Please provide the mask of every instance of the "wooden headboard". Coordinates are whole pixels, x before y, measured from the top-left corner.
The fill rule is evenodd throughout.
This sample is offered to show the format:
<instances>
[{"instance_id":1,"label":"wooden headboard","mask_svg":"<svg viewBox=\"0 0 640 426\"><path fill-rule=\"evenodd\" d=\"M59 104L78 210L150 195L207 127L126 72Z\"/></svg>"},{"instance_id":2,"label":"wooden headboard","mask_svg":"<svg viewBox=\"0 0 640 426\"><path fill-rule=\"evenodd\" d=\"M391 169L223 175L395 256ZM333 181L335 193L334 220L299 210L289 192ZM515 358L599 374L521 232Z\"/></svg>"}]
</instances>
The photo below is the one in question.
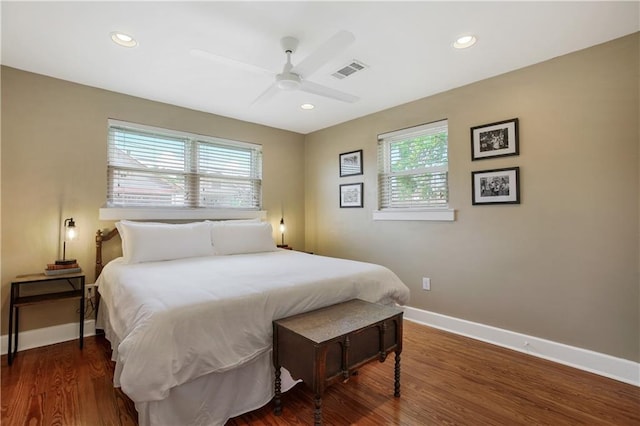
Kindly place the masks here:
<instances>
[{"instance_id":1,"label":"wooden headboard","mask_svg":"<svg viewBox=\"0 0 640 426\"><path fill-rule=\"evenodd\" d=\"M96 252L95 275L95 279L97 279L101 272L103 268L103 263L102 248L103 242L109 241L117 235L119 235L117 228L115 228L105 234L100 230L97 231L95 241L96 239Z\"/></svg>"}]
</instances>

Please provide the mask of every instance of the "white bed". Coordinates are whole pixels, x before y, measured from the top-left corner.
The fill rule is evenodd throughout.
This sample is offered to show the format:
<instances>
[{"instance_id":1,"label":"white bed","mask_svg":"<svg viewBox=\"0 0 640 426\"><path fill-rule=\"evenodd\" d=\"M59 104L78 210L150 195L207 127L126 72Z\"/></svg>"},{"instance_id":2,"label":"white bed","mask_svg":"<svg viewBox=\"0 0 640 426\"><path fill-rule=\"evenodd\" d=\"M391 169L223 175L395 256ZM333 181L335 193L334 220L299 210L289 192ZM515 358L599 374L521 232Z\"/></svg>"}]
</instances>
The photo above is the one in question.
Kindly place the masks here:
<instances>
[{"instance_id":1,"label":"white bed","mask_svg":"<svg viewBox=\"0 0 640 426\"><path fill-rule=\"evenodd\" d=\"M124 255L105 266L97 281L101 299L98 322L112 346L116 366L114 381L135 403L141 425L223 425L229 418L261 407L272 399L274 374L271 358L273 320L356 298L383 304L406 304L410 290L390 270L378 265L319 256L275 248L268 224L244 226L227 226L217 237L214 231L210 237L216 250L210 253L193 252L199 256L157 261L157 252L139 262L131 262L132 241L139 245L140 239L126 238L127 231L121 229ZM258 231L268 236L270 243L262 239L262 251L250 253L254 230L262 226L270 231ZM283 390L290 388L295 382L284 373ZM151 251L158 250L155 238L167 230L161 230L160 234L151 235ZM189 252L183 245L179 253ZM143 230L147 235L156 231ZM176 257L171 254L158 257Z\"/></svg>"}]
</instances>

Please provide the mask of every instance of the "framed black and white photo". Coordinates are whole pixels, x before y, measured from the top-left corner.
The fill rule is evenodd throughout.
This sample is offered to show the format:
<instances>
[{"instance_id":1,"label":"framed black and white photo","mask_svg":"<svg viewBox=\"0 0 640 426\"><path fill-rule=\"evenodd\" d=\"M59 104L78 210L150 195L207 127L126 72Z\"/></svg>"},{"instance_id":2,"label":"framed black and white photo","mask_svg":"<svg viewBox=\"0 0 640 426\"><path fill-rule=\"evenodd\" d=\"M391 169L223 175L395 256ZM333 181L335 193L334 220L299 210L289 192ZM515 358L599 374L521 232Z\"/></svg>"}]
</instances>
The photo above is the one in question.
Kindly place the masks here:
<instances>
[{"instance_id":1,"label":"framed black and white photo","mask_svg":"<svg viewBox=\"0 0 640 426\"><path fill-rule=\"evenodd\" d=\"M359 208L363 207L363 183L355 183L351 184L340 184L340 208Z\"/></svg>"},{"instance_id":2,"label":"framed black and white photo","mask_svg":"<svg viewBox=\"0 0 640 426\"><path fill-rule=\"evenodd\" d=\"M359 175L363 175L362 150L352 151L353 152L341 153L339 157L340 177Z\"/></svg>"},{"instance_id":3,"label":"framed black and white photo","mask_svg":"<svg viewBox=\"0 0 640 426\"><path fill-rule=\"evenodd\" d=\"M519 171L519 167L507 168L472 172L472 205L497 204L520 204Z\"/></svg>"},{"instance_id":4,"label":"framed black and white photo","mask_svg":"<svg viewBox=\"0 0 640 426\"><path fill-rule=\"evenodd\" d=\"M472 161L482 159L506 156L519 155L519 145L518 118L508 120L474 127L471 128L471 137Z\"/></svg>"}]
</instances>

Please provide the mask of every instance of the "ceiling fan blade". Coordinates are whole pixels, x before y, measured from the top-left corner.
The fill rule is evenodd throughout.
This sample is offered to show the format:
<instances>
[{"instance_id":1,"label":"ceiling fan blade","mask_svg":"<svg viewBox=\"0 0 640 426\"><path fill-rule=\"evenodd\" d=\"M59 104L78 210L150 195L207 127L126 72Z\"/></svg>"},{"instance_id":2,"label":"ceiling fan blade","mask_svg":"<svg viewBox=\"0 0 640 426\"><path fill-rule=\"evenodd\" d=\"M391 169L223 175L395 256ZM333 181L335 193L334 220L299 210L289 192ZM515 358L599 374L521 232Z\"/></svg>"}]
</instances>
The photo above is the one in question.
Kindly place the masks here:
<instances>
[{"instance_id":1,"label":"ceiling fan blade","mask_svg":"<svg viewBox=\"0 0 640 426\"><path fill-rule=\"evenodd\" d=\"M305 80L301 82L299 89L306 92L322 96L349 103L353 103L359 100L359 97L343 92L321 85Z\"/></svg>"},{"instance_id":2,"label":"ceiling fan blade","mask_svg":"<svg viewBox=\"0 0 640 426\"><path fill-rule=\"evenodd\" d=\"M344 30L337 33L329 39L292 69L291 72L295 73L305 78L312 74L339 53L355 41L355 36L350 32Z\"/></svg>"},{"instance_id":3,"label":"ceiling fan blade","mask_svg":"<svg viewBox=\"0 0 640 426\"><path fill-rule=\"evenodd\" d=\"M222 56L203 50L194 48L190 50L190 55L197 57L220 64L233 67L239 69L245 70L251 72L261 74L274 75L275 73L271 71L252 64L250 64L236 60L232 58Z\"/></svg>"},{"instance_id":4,"label":"ceiling fan blade","mask_svg":"<svg viewBox=\"0 0 640 426\"><path fill-rule=\"evenodd\" d=\"M252 102L251 105L252 106L256 104L261 103L271 98L280 90L277 85L278 84L274 83L271 85Z\"/></svg>"}]
</instances>

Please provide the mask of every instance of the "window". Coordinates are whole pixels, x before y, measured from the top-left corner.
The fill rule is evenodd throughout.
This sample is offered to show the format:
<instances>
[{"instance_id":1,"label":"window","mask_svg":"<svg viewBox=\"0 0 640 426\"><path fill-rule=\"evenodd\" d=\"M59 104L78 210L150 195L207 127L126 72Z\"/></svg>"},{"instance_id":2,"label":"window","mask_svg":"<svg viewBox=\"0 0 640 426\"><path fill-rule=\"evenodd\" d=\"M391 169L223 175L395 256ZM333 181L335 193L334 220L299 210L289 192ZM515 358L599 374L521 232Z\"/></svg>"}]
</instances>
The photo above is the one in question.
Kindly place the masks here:
<instances>
[{"instance_id":1,"label":"window","mask_svg":"<svg viewBox=\"0 0 640 426\"><path fill-rule=\"evenodd\" d=\"M424 210L428 208L437 208L444 209L448 208L448 124L447 120L440 121L378 135L378 180L379 206L380 212L393 212L417 210Z\"/></svg>"},{"instance_id":2,"label":"window","mask_svg":"<svg viewBox=\"0 0 640 426\"><path fill-rule=\"evenodd\" d=\"M262 154L260 145L234 141L109 120L108 149L108 162L107 207L139 207L238 209L257 210L261 209Z\"/></svg>"}]
</instances>

